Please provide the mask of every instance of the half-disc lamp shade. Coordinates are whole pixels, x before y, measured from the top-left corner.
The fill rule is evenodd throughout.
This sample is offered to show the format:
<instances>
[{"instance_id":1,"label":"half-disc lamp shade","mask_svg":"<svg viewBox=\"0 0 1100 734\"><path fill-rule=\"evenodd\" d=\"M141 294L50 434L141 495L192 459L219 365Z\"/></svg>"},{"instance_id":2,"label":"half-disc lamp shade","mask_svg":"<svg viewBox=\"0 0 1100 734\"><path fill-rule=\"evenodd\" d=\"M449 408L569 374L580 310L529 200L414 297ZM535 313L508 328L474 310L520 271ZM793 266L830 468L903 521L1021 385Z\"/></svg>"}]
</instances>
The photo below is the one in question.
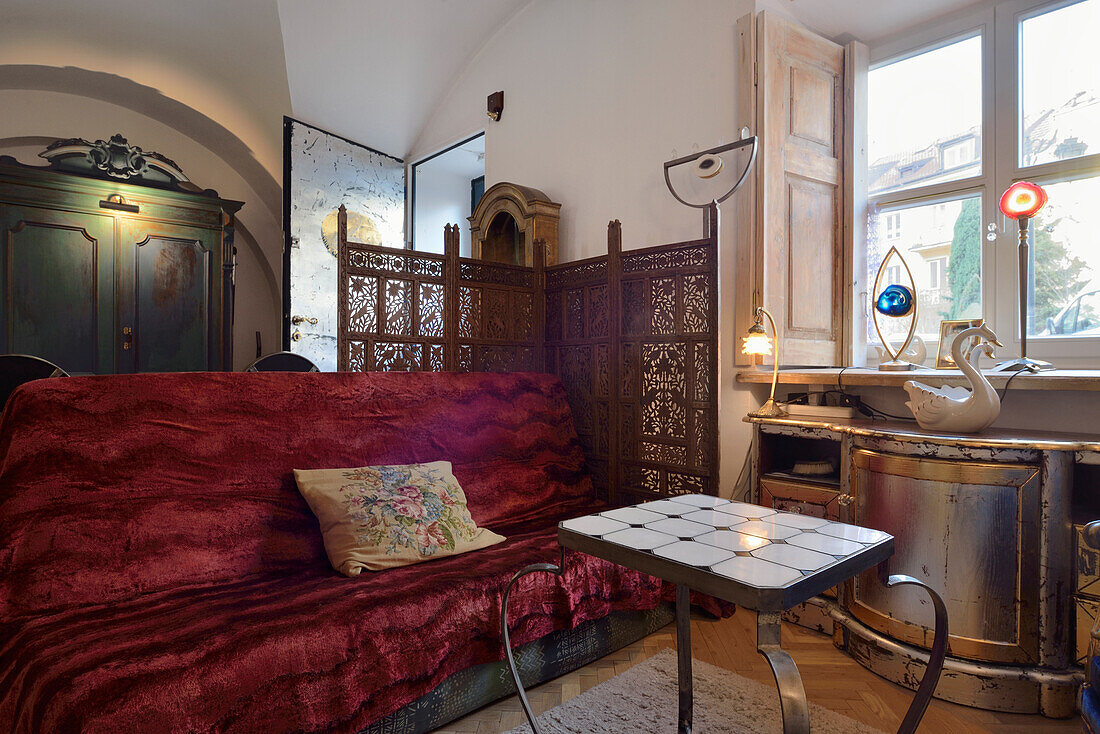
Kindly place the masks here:
<instances>
[{"instance_id":1,"label":"half-disc lamp shade","mask_svg":"<svg viewBox=\"0 0 1100 734\"><path fill-rule=\"evenodd\" d=\"M1028 218L1032 217L1047 203L1048 197L1045 191L1038 185L1024 181L1013 183L1004 193L999 202L999 207L1003 214L1013 219L1023 217Z\"/></svg>"}]
</instances>

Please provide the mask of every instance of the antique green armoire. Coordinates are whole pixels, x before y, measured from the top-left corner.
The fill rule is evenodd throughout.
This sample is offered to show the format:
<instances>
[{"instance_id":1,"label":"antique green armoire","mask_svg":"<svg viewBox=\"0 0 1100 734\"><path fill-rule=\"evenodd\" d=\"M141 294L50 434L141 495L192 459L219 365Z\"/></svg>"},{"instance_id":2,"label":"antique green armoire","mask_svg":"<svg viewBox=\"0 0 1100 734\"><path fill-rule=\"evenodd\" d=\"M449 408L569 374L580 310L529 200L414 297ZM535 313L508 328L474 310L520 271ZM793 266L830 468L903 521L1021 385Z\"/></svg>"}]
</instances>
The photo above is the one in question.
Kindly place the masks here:
<instances>
[{"instance_id":1,"label":"antique green armoire","mask_svg":"<svg viewBox=\"0 0 1100 734\"><path fill-rule=\"evenodd\" d=\"M0 353L23 353L45 358L72 374L232 370L233 259L233 216L243 205L194 186L171 160L128 144L119 134L106 141L60 140L39 155L49 162L44 166L25 165L8 156L0 156L0 326Z\"/></svg>"}]
</instances>

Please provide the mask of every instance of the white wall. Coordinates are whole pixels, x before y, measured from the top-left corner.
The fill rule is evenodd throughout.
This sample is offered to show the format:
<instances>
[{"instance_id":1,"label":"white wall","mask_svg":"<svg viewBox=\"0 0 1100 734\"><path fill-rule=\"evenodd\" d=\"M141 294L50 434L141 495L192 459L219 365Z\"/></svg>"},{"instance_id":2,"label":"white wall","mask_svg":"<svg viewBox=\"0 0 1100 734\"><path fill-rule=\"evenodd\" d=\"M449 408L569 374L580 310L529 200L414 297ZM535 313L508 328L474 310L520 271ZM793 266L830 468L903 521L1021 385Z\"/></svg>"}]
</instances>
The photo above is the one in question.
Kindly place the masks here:
<instances>
[{"instance_id":1,"label":"white wall","mask_svg":"<svg viewBox=\"0 0 1100 734\"><path fill-rule=\"evenodd\" d=\"M597 2L534 0L486 43L433 113L407 157L413 160L486 126L486 188L504 180L540 189L562 205L559 235L559 260L568 261L605 253L607 221L621 219L626 249L701 237L703 215L674 201L664 185L661 163L674 156L736 140L735 20L754 6L749 0L695 0L689 3L660 0L605 0ZM757 404L751 392L734 384L732 316L734 200L725 203L720 252L720 417L723 493L729 494L747 448L750 432L740 418ZM506 104L500 122L485 123L485 95L503 88Z\"/></svg>"},{"instance_id":2,"label":"white wall","mask_svg":"<svg viewBox=\"0 0 1100 734\"><path fill-rule=\"evenodd\" d=\"M470 215L471 180L463 175L443 170L432 170L430 162L417 168L415 183L415 225L414 246L417 251L443 253L443 229L446 224L459 224L460 242L460 256L469 257L471 250L469 223L467 219Z\"/></svg>"}]
</instances>

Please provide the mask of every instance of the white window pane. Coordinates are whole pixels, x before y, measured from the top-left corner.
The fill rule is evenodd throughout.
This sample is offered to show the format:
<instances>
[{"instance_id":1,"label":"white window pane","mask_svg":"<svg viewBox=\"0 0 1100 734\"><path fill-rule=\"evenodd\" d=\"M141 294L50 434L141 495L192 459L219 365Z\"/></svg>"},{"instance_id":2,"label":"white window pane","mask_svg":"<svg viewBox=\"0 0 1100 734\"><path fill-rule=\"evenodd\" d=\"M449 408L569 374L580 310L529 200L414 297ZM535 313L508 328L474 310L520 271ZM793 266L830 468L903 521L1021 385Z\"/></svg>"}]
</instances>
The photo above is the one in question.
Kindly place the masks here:
<instances>
[{"instance_id":1,"label":"white window pane","mask_svg":"<svg viewBox=\"0 0 1100 734\"><path fill-rule=\"evenodd\" d=\"M1049 196L1049 202L1032 221L1031 271L1029 281L1029 335L1048 337L1100 337L1100 217L1095 204L1100 196L1100 177L1043 185Z\"/></svg>"},{"instance_id":2,"label":"white window pane","mask_svg":"<svg viewBox=\"0 0 1100 734\"><path fill-rule=\"evenodd\" d=\"M868 190L872 194L894 191L945 181L957 180L981 174L981 126L982 104L981 36L976 36L869 71L868 128Z\"/></svg>"},{"instance_id":3,"label":"white window pane","mask_svg":"<svg viewBox=\"0 0 1100 734\"><path fill-rule=\"evenodd\" d=\"M1086 0L1022 21L1020 25L1021 95L1020 165L1026 166L1100 153L1100 60L1095 49L1100 33L1100 0Z\"/></svg>"},{"instance_id":4,"label":"white window pane","mask_svg":"<svg viewBox=\"0 0 1100 734\"><path fill-rule=\"evenodd\" d=\"M892 245L896 247L912 273L915 281L917 306L917 333L927 349L926 365L935 364L940 320L982 318L981 277L982 234L980 220L981 196L975 195L950 201L896 208L871 214L868 226L867 283L873 287L878 270ZM909 319L880 316L879 321L896 348L908 330ZM900 266L888 265L879 289L891 284L910 285ZM873 347L879 344L872 320L873 298L868 298L864 306L868 320L868 343ZM888 238L886 223L894 216L900 223L901 236L895 239Z\"/></svg>"}]
</instances>

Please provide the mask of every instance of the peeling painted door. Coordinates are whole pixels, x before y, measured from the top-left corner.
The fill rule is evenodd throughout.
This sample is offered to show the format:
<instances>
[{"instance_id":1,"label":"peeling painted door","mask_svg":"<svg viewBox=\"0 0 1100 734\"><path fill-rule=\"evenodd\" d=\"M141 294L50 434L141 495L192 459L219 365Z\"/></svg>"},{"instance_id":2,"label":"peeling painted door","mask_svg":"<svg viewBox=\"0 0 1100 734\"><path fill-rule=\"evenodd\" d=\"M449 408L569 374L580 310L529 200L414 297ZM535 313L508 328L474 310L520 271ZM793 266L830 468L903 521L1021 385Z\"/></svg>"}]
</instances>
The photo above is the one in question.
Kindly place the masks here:
<instances>
[{"instance_id":1,"label":"peeling painted door","mask_svg":"<svg viewBox=\"0 0 1100 734\"><path fill-rule=\"evenodd\" d=\"M338 274L336 222L337 211L342 203L348 210L348 240L403 249L405 245L405 168L401 160L289 118L284 118L284 225L288 240L284 261L284 348L313 360L323 372L337 370Z\"/></svg>"}]
</instances>

